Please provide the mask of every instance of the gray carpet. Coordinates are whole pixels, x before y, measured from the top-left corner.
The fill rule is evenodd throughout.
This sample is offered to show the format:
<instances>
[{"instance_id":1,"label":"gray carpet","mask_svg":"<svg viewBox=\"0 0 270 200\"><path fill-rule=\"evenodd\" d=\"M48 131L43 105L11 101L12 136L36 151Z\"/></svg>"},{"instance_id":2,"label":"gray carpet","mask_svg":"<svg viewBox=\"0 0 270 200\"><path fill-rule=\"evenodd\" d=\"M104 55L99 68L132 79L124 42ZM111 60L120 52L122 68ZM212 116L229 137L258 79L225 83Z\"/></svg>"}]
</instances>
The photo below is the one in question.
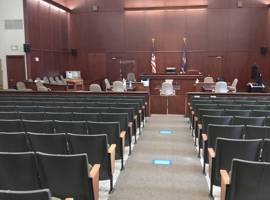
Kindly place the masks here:
<instances>
[{"instance_id":1,"label":"gray carpet","mask_svg":"<svg viewBox=\"0 0 270 200\"><path fill-rule=\"evenodd\" d=\"M121 172L115 186L115 191L109 195L109 200L193 200L204 200L208 199L208 190L205 178L201 171L201 165L196 153L187 123L187 119L182 116L178 116L152 115L149 119L138 142L133 151L126 164L125 170ZM172 160L172 166L157 166L152 164L152 159L167 159ZM172 130L176 133L172 135L163 135L159 134L159 130Z\"/></svg>"}]
</instances>

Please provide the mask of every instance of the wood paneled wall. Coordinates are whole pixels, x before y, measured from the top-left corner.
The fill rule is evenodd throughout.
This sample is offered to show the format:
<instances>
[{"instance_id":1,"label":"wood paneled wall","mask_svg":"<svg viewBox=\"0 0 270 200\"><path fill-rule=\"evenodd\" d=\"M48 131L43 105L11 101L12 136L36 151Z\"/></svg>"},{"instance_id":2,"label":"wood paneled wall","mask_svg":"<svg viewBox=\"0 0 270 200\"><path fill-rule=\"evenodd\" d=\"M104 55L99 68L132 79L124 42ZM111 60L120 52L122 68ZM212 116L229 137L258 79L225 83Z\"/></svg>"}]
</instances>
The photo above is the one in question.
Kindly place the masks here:
<instances>
[{"instance_id":1,"label":"wood paneled wall","mask_svg":"<svg viewBox=\"0 0 270 200\"><path fill-rule=\"evenodd\" d=\"M62 72L66 69L78 69L82 71L82 75L86 80L102 78L106 76L113 80L119 79L120 60L136 60L137 67L136 72L137 78L142 73L150 72L151 38L156 38L158 72L163 73L166 66L179 66L181 58L180 51L183 45L182 38L186 36L188 47L188 68L199 69L206 75L219 70L227 81L232 81L235 77L239 78L239 86L245 89L245 84L250 80L251 66L255 61L260 66L264 79L269 79L270 75L269 64L269 53L265 55L260 55L260 47L270 45L270 14L269 10L265 5L266 1L258 0L242 0L243 8L237 8L237 0L208 0L208 8L202 9L167 10L143 11L124 11L124 7L157 6L163 6L184 5L205 4L207 0L147 0L119 0L54 0L69 7L73 11L70 15L42 5L39 0L25 0L27 17L27 39L32 45L32 51L28 56L28 74L33 77ZM68 54L68 48L75 48L79 51L76 56ZM98 12L92 12L92 5L98 5ZM35 62L33 57L40 57L40 62ZM96 54L94 61L89 59ZM221 69L214 69L221 64Z\"/></svg>"},{"instance_id":2,"label":"wood paneled wall","mask_svg":"<svg viewBox=\"0 0 270 200\"><path fill-rule=\"evenodd\" d=\"M149 6L150 4L145 5L142 0L116 0L112 1L102 0L67 0L67 4L73 10L70 21L70 46L78 49L78 56L72 60L70 64L82 68L90 73L97 73L89 68L88 57L88 53L106 53L107 57L107 68L105 76L114 79L119 78L119 60L127 59L135 59L137 63L137 76L142 73L150 72L150 64L151 38L156 38L157 42L157 60L158 72L164 72L165 66L179 66L181 57L180 51L182 46L182 38L187 36L188 50L188 60L189 68L199 69L205 74L210 74L215 68L213 62L213 58L222 59L222 74L226 80L231 81L238 76L241 88L245 88L245 84L250 80L250 66L255 62L259 64L264 77L269 79L269 54L265 55L260 55L260 47L264 46L268 46L269 20L269 12L261 0L242 0L243 4L243 8L237 8L237 0L208 0L208 8L204 9L171 10L149 11L123 11L124 6ZM175 6L179 1L174 0L168 1L162 0L156 1L151 1L151 6L158 6L165 2ZM99 5L99 12L93 12L90 10L92 5ZM115 56L118 60L111 60ZM201 1L192 1L196 3Z\"/></svg>"},{"instance_id":3,"label":"wood paneled wall","mask_svg":"<svg viewBox=\"0 0 270 200\"><path fill-rule=\"evenodd\" d=\"M28 78L42 77L45 75L55 75L61 73L63 73L66 67L69 66L68 59L69 61L68 44L68 26L69 14L58 9L43 2L39 0L25 0L24 2L25 16L26 42L31 44L31 52L27 54L27 60ZM40 60L38 62L34 59L38 58Z\"/></svg>"}]
</instances>

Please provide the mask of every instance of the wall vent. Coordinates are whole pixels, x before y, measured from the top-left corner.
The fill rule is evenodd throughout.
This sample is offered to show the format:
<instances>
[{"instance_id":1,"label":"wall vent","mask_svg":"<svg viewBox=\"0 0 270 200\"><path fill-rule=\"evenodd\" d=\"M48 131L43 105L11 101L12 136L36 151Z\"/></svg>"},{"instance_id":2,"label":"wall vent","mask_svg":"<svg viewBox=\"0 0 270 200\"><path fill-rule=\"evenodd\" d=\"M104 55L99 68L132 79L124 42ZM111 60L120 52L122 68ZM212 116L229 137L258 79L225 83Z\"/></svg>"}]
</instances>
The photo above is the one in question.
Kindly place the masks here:
<instances>
[{"instance_id":1,"label":"wall vent","mask_svg":"<svg viewBox=\"0 0 270 200\"><path fill-rule=\"evenodd\" d=\"M23 20L21 19L8 19L4 21L5 25L5 30L14 30L23 29Z\"/></svg>"}]
</instances>

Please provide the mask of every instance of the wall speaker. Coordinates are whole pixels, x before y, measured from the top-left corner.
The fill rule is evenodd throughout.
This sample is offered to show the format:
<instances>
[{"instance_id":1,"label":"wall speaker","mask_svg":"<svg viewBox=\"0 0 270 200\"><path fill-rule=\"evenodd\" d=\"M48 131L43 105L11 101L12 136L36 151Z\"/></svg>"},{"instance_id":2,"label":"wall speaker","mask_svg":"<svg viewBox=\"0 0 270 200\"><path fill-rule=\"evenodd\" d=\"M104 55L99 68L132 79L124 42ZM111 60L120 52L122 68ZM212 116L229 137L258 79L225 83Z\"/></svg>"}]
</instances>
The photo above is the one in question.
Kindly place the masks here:
<instances>
[{"instance_id":1,"label":"wall speaker","mask_svg":"<svg viewBox=\"0 0 270 200\"><path fill-rule=\"evenodd\" d=\"M268 52L268 47L261 47L260 50L261 55L266 55Z\"/></svg>"},{"instance_id":2,"label":"wall speaker","mask_svg":"<svg viewBox=\"0 0 270 200\"><path fill-rule=\"evenodd\" d=\"M31 51L31 44L29 43L25 43L23 46L25 54L26 53L32 52Z\"/></svg>"},{"instance_id":3,"label":"wall speaker","mask_svg":"<svg viewBox=\"0 0 270 200\"><path fill-rule=\"evenodd\" d=\"M71 55L76 56L78 52L77 49L73 48L71 48L70 51Z\"/></svg>"}]
</instances>

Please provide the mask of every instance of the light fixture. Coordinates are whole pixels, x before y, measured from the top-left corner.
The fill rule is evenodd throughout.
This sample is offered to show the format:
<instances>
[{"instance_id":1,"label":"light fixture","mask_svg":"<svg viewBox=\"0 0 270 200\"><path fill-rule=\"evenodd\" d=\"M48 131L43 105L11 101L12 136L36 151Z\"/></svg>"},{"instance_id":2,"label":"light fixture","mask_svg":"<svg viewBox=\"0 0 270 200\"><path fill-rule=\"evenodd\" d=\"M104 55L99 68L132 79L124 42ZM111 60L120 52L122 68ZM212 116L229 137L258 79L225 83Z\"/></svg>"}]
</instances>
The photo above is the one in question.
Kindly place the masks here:
<instances>
[{"instance_id":1,"label":"light fixture","mask_svg":"<svg viewBox=\"0 0 270 200\"><path fill-rule=\"evenodd\" d=\"M182 6L166 6L150 7L125 7L124 10L127 11L140 11L157 10L176 10L193 9L199 9L208 8L208 5L184 5Z\"/></svg>"},{"instance_id":2,"label":"light fixture","mask_svg":"<svg viewBox=\"0 0 270 200\"><path fill-rule=\"evenodd\" d=\"M70 9L54 1L50 0L41 0L39 1L49 6L51 6L63 12L69 12L70 14L71 10Z\"/></svg>"}]
</instances>

